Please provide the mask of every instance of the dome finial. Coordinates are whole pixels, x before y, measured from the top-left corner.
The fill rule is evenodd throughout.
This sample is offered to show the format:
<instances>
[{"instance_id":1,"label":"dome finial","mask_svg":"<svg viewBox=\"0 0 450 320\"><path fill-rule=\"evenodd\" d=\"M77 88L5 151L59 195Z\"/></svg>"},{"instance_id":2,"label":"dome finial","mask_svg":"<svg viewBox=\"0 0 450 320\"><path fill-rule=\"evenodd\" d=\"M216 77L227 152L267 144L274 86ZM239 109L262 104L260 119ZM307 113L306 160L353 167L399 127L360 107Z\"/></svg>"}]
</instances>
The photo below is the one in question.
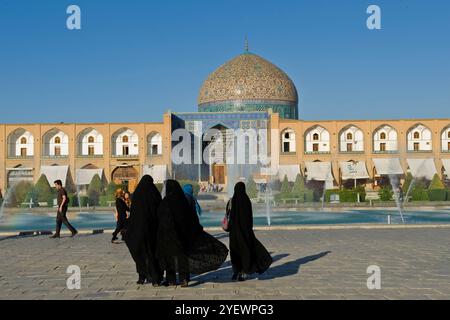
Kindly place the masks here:
<instances>
[{"instance_id":1,"label":"dome finial","mask_svg":"<svg viewBox=\"0 0 450 320\"><path fill-rule=\"evenodd\" d=\"M245 37L244 52L247 53L249 52L249 48L248 39L246 35Z\"/></svg>"}]
</instances>

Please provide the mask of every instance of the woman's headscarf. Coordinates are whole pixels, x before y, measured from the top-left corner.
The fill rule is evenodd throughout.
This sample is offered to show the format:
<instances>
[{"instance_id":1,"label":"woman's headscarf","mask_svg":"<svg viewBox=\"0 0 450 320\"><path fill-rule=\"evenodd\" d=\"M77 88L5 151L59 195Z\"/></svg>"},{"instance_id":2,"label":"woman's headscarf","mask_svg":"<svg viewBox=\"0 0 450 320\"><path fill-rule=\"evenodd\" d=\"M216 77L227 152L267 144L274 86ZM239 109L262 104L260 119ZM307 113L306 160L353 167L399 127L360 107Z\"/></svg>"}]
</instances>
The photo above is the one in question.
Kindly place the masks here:
<instances>
[{"instance_id":1,"label":"woman's headscarf","mask_svg":"<svg viewBox=\"0 0 450 320\"><path fill-rule=\"evenodd\" d=\"M202 210L197 200L194 195L193 185L191 184L186 184L185 186L184 184L183 190L185 194L189 201L193 203L193 208L194 206L196 212L200 217L202 214Z\"/></svg>"}]
</instances>

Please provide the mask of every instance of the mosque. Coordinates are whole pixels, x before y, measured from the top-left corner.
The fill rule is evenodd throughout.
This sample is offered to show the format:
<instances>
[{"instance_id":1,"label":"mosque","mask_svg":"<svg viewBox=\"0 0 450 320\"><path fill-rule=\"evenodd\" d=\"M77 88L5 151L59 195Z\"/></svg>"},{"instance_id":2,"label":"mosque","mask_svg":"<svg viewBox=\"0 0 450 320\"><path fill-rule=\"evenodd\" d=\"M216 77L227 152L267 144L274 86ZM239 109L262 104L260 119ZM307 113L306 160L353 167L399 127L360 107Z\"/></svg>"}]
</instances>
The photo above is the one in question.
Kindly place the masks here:
<instances>
[{"instance_id":1,"label":"mosque","mask_svg":"<svg viewBox=\"0 0 450 320\"><path fill-rule=\"evenodd\" d=\"M310 181L323 182L328 189L337 188L347 183L361 183L368 189L375 189L387 176L396 175L402 179L409 171L414 177L431 179L437 173L442 180L450 180L450 119L360 120L335 120L303 121L299 112L299 94L295 85L286 73L270 62L248 50L247 45L244 52L221 66L207 77L200 89L198 100L198 112L174 113L169 111L162 115L162 123L71 123L35 124L0 124L0 189L4 190L19 181L35 182L44 174L50 183L59 178L66 184L84 189L96 174L109 182L126 183L132 192L143 174L151 174L158 183L168 178L187 179L216 183L225 186L232 183L231 175L236 177L254 174L255 181L261 183L271 179L282 179L286 176L292 182L300 172ZM225 162L190 164L174 164L171 155L175 144L172 136L175 130L183 128L188 130L194 139L201 138L211 127L223 133L226 140L226 129L266 129L268 133L266 143L271 146L269 151L273 161L277 163L276 170L271 177L258 175L253 171L243 172L251 166L234 170ZM200 140L202 152L208 144Z\"/></svg>"}]
</instances>

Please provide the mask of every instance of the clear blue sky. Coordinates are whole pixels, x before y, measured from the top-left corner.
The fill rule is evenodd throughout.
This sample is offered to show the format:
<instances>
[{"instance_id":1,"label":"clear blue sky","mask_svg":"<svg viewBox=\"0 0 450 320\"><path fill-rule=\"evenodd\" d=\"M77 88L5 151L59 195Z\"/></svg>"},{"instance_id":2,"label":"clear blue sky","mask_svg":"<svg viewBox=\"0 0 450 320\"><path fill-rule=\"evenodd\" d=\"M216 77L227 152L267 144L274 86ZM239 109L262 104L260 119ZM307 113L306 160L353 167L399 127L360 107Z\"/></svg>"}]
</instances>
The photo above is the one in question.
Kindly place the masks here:
<instances>
[{"instance_id":1,"label":"clear blue sky","mask_svg":"<svg viewBox=\"0 0 450 320\"><path fill-rule=\"evenodd\" d=\"M224 62L243 52L244 38L248 34L251 50L278 65L294 80L300 95L300 118L309 120L345 119L450 118L450 0L370 0L291 0L213 0L182 1L66 0L0 0L0 123L161 121L163 111L196 111L198 90L206 76ZM369 31L366 27L366 10L369 4L378 4L382 10L382 31ZM80 5L82 12L82 31L66 30L66 7L71 4Z\"/></svg>"}]
</instances>

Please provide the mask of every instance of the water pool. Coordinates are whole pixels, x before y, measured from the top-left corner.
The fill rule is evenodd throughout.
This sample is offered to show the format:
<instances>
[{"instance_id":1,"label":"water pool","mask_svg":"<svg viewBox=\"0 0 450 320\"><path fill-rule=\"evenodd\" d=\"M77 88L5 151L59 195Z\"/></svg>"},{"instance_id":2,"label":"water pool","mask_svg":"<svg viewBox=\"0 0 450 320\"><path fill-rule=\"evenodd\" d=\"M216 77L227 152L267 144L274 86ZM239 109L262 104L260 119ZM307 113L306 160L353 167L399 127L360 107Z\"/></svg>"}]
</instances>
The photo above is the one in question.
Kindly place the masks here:
<instances>
[{"instance_id":1,"label":"water pool","mask_svg":"<svg viewBox=\"0 0 450 320\"><path fill-rule=\"evenodd\" d=\"M386 209L384 210L343 210L339 212L331 211L310 211L306 212L294 211L276 211L271 213L271 226L304 225L334 225L369 224L387 224L387 213L392 214L392 224L401 224L401 219L398 212ZM55 213L18 213L5 215L0 221L0 232L36 231L41 230L54 230L55 226ZM68 213L68 217L71 223L77 228L81 230L104 229L114 229L115 223L113 213L104 212L82 213L73 211ZM429 211L408 210L404 212L405 224L450 224L450 210L444 209ZM223 212L204 212L200 220L204 227L220 227L223 216ZM259 212L254 213L254 226L267 226L267 217L265 213Z\"/></svg>"}]
</instances>

